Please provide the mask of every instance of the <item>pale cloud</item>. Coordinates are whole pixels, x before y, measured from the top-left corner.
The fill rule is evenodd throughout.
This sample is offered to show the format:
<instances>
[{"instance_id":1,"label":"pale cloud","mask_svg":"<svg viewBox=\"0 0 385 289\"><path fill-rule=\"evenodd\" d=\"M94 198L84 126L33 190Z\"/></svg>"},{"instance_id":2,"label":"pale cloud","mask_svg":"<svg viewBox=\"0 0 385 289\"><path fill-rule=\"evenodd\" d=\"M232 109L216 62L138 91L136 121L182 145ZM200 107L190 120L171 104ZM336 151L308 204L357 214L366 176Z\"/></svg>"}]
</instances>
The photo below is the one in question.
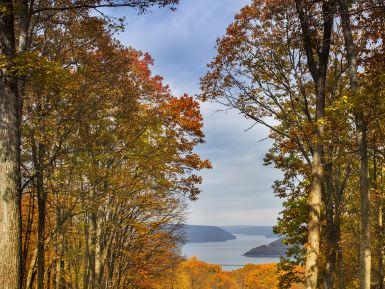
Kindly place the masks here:
<instances>
[{"instance_id":1,"label":"pale cloud","mask_svg":"<svg viewBox=\"0 0 385 289\"><path fill-rule=\"evenodd\" d=\"M211 160L214 166L212 170L203 173L204 181L202 188L202 193L198 201L190 205L189 223L213 225L232 225L236 224L255 225L273 225L281 208L281 201L275 198L271 188L273 181L280 177L280 172L270 167L263 166L263 158L271 144L269 140L260 141L268 136L268 130L260 126L256 126L249 130L253 123L239 115L236 111L220 112L215 111L222 108L217 104L203 103L202 108L205 126L206 143L197 150L203 157ZM119 38L122 43L150 53L155 60L154 72L163 76L173 92L179 95L185 92L194 95L199 93L199 78L204 75L207 69L206 65L215 54L216 39L224 34L237 11L250 1L244 0L182 0L177 12L171 12L166 9L156 9L150 14L138 16L134 11L126 9L112 10L108 13L120 16L125 15L127 20L127 27L125 32L120 34Z\"/></svg>"}]
</instances>

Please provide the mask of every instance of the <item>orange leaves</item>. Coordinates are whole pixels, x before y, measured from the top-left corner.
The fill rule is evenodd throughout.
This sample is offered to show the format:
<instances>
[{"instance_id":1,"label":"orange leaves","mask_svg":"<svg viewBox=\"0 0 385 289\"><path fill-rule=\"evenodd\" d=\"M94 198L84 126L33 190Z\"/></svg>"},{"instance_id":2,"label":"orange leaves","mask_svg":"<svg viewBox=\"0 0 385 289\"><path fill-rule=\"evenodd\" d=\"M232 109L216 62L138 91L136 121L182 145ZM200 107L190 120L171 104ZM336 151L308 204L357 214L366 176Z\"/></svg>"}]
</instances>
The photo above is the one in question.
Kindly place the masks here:
<instances>
[{"instance_id":1,"label":"orange leaves","mask_svg":"<svg viewBox=\"0 0 385 289\"><path fill-rule=\"evenodd\" d=\"M174 275L170 276L170 280L164 287L159 287L165 289L171 287L177 289L241 289L245 288L254 289L278 289L278 273L276 264L248 265L240 269L228 272L224 271L217 265L213 265L200 261L195 256L179 264ZM300 284L294 284L292 288L295 289L300 289L304 287Z\"/></svg>"},{"instance_id":2,"label":"orange leaves","mask_svg":"<svg viewBox=\"0 0 385 289\"><path fill-rule=\"evenodd\" d=\"M201 177L195 174L199 170L210 168L210 161L201 159L194 151L196 146L204 141L199 103L186 94L180 97L173 96L161 76L152 76L151 67L153 61L148 54L129 48L124 47L113 38L107 20L67 11L53 15L61 21L64 14L70 18L64 29L58 23L43 27L45 38L37 36L35 55L50 55L46 58L39 58L21 62L28 72L42 70L26 82L22 146L23 180L29 180L26 195L23 199L23 218L29 221L29 226L23 228L26 239L31 238L30 244L34 243L36 220L35 172L30 152L44 147L44 154L38 154L43 173L43 190L46 194L46 235L48 240L45 251L47 268L57 268L59 258L64 265L61 273L70 287L79 282L93 286L89 271L95 270L95 263L101 264L98 280L114 288L159 288L159 284L178 261L178 249L180 245L180 236L174 227L183 221L186 196L195 199L200 191ZM32 246L25 245L26 269L34 270L31 253ZM54 282L48 279L47 287Z\"/></svg>"},{"instance_id":3,"label":"orange leaves","mask_svg":"<svg viewBox=\"0 0 385 289\"><path fill-rule=\"evenodd\" d=\"M186 156L184 160L186 165L190 167L195 168L198 170L206 169L210 169L211 167L211 163L207 160L202 161L199 155L195 153Z\"/></svg>"},{"instance_id":4,"label":"orange leaves","mask_svg":"<svg viewBox=\"0 0 385 289\"><path fill-rule=\"evenodd\" d=\"M169 96L160 108L162 112L171 117L174 125L179 127L184 130L191 133L200 139L202 139L204 135L203 136L202 128L203 124L202 123L203 119L200 110L199 103L193 99L194 98L185 94L180 98Z\"/></svg>"}]
</instances>

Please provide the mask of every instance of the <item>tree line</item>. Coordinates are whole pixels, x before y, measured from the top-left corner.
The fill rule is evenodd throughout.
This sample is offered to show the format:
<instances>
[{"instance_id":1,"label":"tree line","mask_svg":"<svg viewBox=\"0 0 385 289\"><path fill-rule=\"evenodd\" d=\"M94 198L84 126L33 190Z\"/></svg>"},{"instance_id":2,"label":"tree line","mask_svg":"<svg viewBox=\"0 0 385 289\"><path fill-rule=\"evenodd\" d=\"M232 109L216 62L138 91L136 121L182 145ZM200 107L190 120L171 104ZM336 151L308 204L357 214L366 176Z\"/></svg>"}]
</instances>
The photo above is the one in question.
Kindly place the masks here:
<instances>
[{"instance_id":1,"label":"tree line","mask_svg":"<svg viewBox=\"0 0 385 289\"><path fill-rule=\"evenodd\" d=\"M385 1L333 0L318 1L296 0L291 1L269 0L254 0L239 12L223 37L217 43L218 54L209 65L209 72L201 80L202 99L216 101L241 112L245 117L269 128L272 145L265 158L265 164L274 166L283 172L283 177L272 185L276 195L283 199L284 207L275 230L284 236L289 248L288 256L282 259L280 265L280 288L289 288L293 282L304 281L306 289L325 288L384 288L385 241L384 236L384 77L384 35ZM294 270L297 265L305 265L304 275Z\"/></svg>"},{"instance_id":2,"label":"tree line","mask_svg":"<svg viewBox=\"0 0 385 289\"><path fill-rule=\"evenodd\" d=\"M148 54L123 46L114 36L124 28L123 21L107 15L99 8L125 6L137 9L141 14L153 6L174 8L177 2L172 0L110 1L6 1L0 3L0 43L1 55L0 96L0 231L0 284L3 289L53 288L58 289L81 288L154 288L180 260L179 250L182 239L179 228L184 219L186 199L196 200L202 178L195 172L211 167L210 163L194 152L194 148L204 141L199 103L190 96L174 97L161 77L151 74L152 59Z\"/></svg>"},{"instance_id":3,"label":"tree line","mask_svg":"<svg viewBox=\"0 0 385 289\"><path fill-rule=\"evenodd\" d=\"M123 46L113 36L124 27L122 20L104 14L99 8L127 6L144 12L153 6L176 8L177 0L67 1L2 0L0 7L0 195L0 282L5 289L34 288L155 288L165 282L180 260L178 225L183 220L185 198L196 199L201 178L194 172L211 167L194 152L194 148L204 141L199 103L189 96L175 97L159 76L152 76L150 69L153 60L148 54ZM216 101L238 110L246 117L269 128L272 144L264 162L281 170L284 176L273 185L276 195L283 199L284 207L275 230L284 237L290 251L279 263L279 286L284 289L303 281L306 289L324 288L384 288L385 264L384 211L384 72L385 2L380 0L255 0L241 10L217 44L218 53L201 82L201 99Z\"/></svg>"},{"instance_id":4,"label":"tree line","mask_svg":"<svg viewBox=\"0 0 385 289\"><path fill-rule=\"evenodd\" d=\"M278 279L279 274L277 270L277 264L249 264L239 269L231 271L223 271L219 265L208 264L193 257L180 263L171 273L164 283L160 285L159 289L167 289L171 288L178 289L255 289L277 289L279 284ZM293 289L302 289L304 284L297 283L292 286ZM302 271L302 268L298 267L298 271Z\"/></svg>"}]
</instances>

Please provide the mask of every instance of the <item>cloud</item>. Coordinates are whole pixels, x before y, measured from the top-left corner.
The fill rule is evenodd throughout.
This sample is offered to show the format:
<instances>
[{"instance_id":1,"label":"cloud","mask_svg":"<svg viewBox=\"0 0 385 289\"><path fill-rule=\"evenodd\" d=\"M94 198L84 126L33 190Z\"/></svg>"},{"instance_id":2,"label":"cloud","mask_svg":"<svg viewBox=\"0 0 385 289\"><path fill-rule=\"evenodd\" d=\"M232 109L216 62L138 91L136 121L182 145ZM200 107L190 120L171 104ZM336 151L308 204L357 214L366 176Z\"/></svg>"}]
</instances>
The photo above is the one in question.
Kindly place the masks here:
<instances>
[{"instance_id":1,"label":"cloud","mask_svg":"<svg viewBox=\"0 0 385 289\"><path fill-rule=\"evenodd\" d=\"M210 221L209 225L219 226L223 226L226 219L225 225L270 225L272 226L276 224L276 215L278 215L279 211L278 209L262 209L256 210L254 209L250 210L246 209L241 211L242 210L233 210L225 211L221 209L216 209L214 208L209 211L208 208L199 209L193 208L189 213L194 217L189 220L191 224L205 224L207 219L211 220Z\"/></svg>"},{"instance_id":2,"label":"cloud","mask_svg":"<svg viewBox=\"0 0 385 289\"><path fill-rule=\"evenodd\" d=\"M259 141L267 137L268 133L267 129L260 126L256 126L246 132L253 124L239 115L236 111L215 112L221 108L218 104L204 103L202 109L205 124L206 144L198 148L198 152L205 158L210 159L215 167L211 170L203 173L204 182L200 199L190 206L189 222L196 224L229 225L234 224L246 224L253 225L274 224L278 213L281 208L280 201L274 197L271 187L274 180L280 177L279 171L262 165L264 155L271 144L270 140ZM126 16L126 30L118 36L122 43L150 53L155 60L154 73L162 75L170 86L173 92L179 95L185 92L193 95L199 93L199 80L207 70L206 66L215 54L216 39L225 34L226 28L232 21L236 12L250 2L247 0L182 0L177 12L171 12L166 9L154 9L150 14L138 15L134 10L120 9L110 10L109 13L116 16Z\"/></svg>"}]
</instances>

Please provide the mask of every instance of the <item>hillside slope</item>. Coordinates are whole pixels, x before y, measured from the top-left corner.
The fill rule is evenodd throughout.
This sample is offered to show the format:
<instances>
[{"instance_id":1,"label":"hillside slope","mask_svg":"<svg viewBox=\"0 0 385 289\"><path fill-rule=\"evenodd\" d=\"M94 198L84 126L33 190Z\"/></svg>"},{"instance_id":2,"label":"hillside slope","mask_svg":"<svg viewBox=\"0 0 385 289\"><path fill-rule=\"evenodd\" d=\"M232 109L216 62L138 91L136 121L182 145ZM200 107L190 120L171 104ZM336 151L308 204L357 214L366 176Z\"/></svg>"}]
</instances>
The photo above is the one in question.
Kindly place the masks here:
<instances>
[{"instance_id":1,"label":"hillside slope","mask_svg":"<svg viewBox=\"0 0 385 289\"><path fill-rule=\"evenodd\" d=\"M267 245L264 245L256 247L250 250L243 255L246 256L251 257L272 256L276 257L279 256L283 256L285 255L287 250L287 246L282 243L282 239L279 239Z\"/></svg>"},{"instance_id":2,"label":"hillside slope","mask_svg":"<svg viewBox=\"0 0 385 289\"><path fill-rule=\"evenodd\" d=\"M185 237L187 243L208 242L222 242L230 240L236 239L236 237L230 233L226 231L221 228L213 226L186 225L185 224L183 228Z\"/></svg>"}]
</instances>

